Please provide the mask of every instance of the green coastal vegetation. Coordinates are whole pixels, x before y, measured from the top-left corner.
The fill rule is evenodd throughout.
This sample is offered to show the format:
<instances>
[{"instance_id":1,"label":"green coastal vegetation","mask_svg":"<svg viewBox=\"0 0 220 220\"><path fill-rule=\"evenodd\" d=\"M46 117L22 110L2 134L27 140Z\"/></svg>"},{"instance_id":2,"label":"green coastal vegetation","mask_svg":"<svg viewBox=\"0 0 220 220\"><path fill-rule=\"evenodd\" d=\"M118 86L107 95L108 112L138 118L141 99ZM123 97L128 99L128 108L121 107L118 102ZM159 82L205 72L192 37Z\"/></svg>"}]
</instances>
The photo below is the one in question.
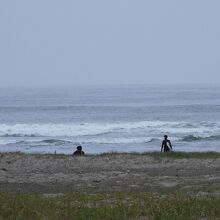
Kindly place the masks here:
<instances>
[{"instance_id":1,"label":"green coastal vegetation","mask_svg":"<svg viewBox=\"0 0 220 220\"><path fill-rule=\"evenodd\" d=\"M145 193L134 193L130 192L126 193L82 193L50 194L18 194L0 193L0 219L18 219L22 220L29 219L49 219L53 220L60 219L92 219L96 220L101 219L109 220L138 219L161 219L165 220L178 219L188 220L193 219L220 219L220 196L203 196L189 195L181 193L172 193L160 195L153 195Z\"/></svg>"},{"instance_id":2,"label":"green coastal vegetation","mask_svg":"<svg viewBox=\"0 0 220 220\"><path fill-rule=\"evenodd\" d=\"M198 159L213 159L220 158L220 153L218 152L209 151L205 152L183 152L179 151L175 152L175 151L163 153L156 151L154 152L146 152L142 153L134 152L132 154L134 155L138 155L149 156L157 159L164 158L181 159L187 158ZM131 153L122 153L114 152L111 152L107 153L102 153L97 155L100 156L111 156L123 154L127 154L127 155L131 154Z\"/></svg>"},{"instance_id":3,"label":"green coastal vegetation","mask_svg":"<svg viewBox=\"0 0 220 220\"><path fill-rule=\"evenodd\" d=\"M216 152L211 152L211 151L209 152L173 152L163 153L157 152L145 153L149 155L149 156L156 157L163 157L161 158L167 157L175 159L193 158L196 159L211 159L220 158L220 153Z\"/></svg>"},{"instance_id":4,"label":"green coastal vegetation","mask_svg":"<svg viewBox=\"0 0 220 220\"><path fill-rule=\"evenodd\" d=\"M24 220L47 219L56 220L60 219L95 220L128 220L126 219L134 220L157 219L166 220L179 219L181 220L200 219L204 220L209 219L220 219L220 189L219 185L209 183L211 185L181 189L172 188L166 189L162 188L156 192L135 192L131 191L127 192L111 192L97 191L93 192L89 191L51 194L35 193L18 193L0 192L0 219L13 219ZM180 152L163 153L157 152L134 154L153 157L156 159L161 159L165 158L176 159L192 158L197 159L215 159L220 158L220 153L212 152L206 152L202 153L194 152L190 153ZM107 156L112 157L120 155L121 153L112 152L107 154L100 154L94 157L98 157ZM64 155L45 155L43 156L65 157L69 157Z\"/></svg>"},{"instance_id":5,"label":"green coastal vegetation","mask_svg":"<svg viewBox=\"0 0 220 220\"><path fill-rule=\"evenodd\" d=\"M186 158L186 159L190 158L195 159L213 159L220 158L220 152L209 151L203 152L187 152L177 151L167 152L165 153L156 151L150 152L143 152L141 153L137 152L133 152L129 153L112 151L112 152L103 153L97 154L86 154L83 156L89 157L93 156L98 157L107 156L112 157L122 155L130 155L149 156L158 159L163 158L182 159ZM47 156L51 157L62 158L70 157L74 156L72 154L68 155L64 154L47 154L43 153L45 154L30 154L28 155L33 155L37 157L37 156L42 157L42 156L47 157ZM18 154L22 155L25 153L19 152L13 152L11 153L3 153L6 154Z\"/></svg>"}]
</instances>

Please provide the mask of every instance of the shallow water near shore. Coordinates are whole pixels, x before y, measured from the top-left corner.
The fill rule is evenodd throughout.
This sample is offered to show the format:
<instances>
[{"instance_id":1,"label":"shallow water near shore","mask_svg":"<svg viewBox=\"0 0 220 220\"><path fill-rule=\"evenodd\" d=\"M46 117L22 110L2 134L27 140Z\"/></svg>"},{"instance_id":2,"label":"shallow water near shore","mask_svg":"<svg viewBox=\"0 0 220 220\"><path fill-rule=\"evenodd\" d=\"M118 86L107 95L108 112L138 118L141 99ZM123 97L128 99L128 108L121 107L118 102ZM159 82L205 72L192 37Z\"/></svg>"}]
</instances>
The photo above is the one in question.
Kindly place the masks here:
<instances>
[{"instance_id":1,"label":"shallow water near shore","mask_svg":"<svg viewBox=\"0 0 220 220\"><path fill-rule=\"evenodd\" d=\"M10 152L17 151L29 153L63 153L68 154L72 153L76 145L81 144L86 152L92 154L115 151L120 152L140 152L159 151L163 135L167 134L170 138L173 144L175 151L215 151L220 152L220 86L207 85L167 86L113 86L103 87L101 86L57 88L0 88L0 152Z\"/></svg>"}]
</instances>

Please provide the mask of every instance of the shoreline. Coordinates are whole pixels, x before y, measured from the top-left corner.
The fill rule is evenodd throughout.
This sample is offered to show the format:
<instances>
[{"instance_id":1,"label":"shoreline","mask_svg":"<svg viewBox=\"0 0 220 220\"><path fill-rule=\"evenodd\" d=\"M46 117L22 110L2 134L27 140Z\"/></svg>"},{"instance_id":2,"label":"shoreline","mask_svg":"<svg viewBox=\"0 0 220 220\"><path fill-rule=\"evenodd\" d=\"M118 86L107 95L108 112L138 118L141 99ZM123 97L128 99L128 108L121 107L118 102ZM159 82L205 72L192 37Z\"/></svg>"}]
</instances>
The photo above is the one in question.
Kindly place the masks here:
<instances>
[{"instance_id":1,"label":"shoreline","mask_svg":"<svg viewBox=\"0 0 220 220\"><path fill-rule=\"evenodd\" d=\"M214 152L188 153L182 152L162 153L158 152L146 153L115 153L115 152L96 155L76 156L60 154L26 154L18 152L14 153L0 153L0 192L39 193L55 193L78 192L144 192L159 193L162 191L174 190L191 192L200 190L204 192L209 192L211 188L215 188L216 193L220 193L220 177L220 153Z\"/></svg>"}]
</instances>

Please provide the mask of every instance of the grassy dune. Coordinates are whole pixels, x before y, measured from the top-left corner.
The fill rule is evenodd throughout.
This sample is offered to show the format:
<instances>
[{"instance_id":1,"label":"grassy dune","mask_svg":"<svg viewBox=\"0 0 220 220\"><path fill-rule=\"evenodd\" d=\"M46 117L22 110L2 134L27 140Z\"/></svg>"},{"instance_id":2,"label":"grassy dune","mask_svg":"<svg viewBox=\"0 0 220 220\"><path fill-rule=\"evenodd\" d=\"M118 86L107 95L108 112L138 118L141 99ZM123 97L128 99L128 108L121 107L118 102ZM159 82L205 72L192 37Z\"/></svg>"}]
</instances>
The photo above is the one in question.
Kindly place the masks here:
<instances>
[{"instance_id":1,"label":"grassy dune","mask_svg":"<svg viewBox=\"0 0 220 220\"><path fill-rule=\"evenodd\" d=\"M200 159L211 159L220 158L220 153L214 152L173 152L163 153L157 152L153 152L151 153L146 153L150 156L155 157L163 157L161 158L167 157L175 159L189 158Z\"/></svg>"},{"instance_id":2,"label":"grassy dune","mask_svg":"<svg viewBox=\"0 0 220 220\"><path fill-rule=\"evenodd\" d=\"M197 184L190 187L174 188L162 188L150 193L145 191L139 192L132 191L128 192L110 192L105 189L101 191L82 190L82 192L74 192L57 194L9 193L0 192L0 219L18 219L22 220L37 219L49 219L53 220L62 219L108 220L108 219L117 220L129 219L133 220L156 219L166 220L179 219L185 220L196 219L206 220L207 219L220 219L220 187L217 181L210 180L205 184ZM170 158L172 162L178 162L178 159L195 159L201 162L207 159L213 159L211 163L220 157L220 153L212 152L199 153L195 152L191 153L177 152L168 153L153 152L149 153L133 153L142 157L135 157L140 159L146 156L150 156L159 161L158 164L166 158ZM107 154L91 155L87 155L88 159L95 157L99 162L102 157L106 160L106 156L113 159L121 160L119 155L126 155L127 162L132 154L124 154L112 152ZM64 155L54 155L36 155L36 157L52 159L59 158L65 159L71 157ZM218 173L213 174L218 178ZM174 177L178 180L179 177Z\"/></svg>"},{"instance_id":3,"label":"grassy dune","mask_svg":"<svg viewBox=\"0 0 220 220\"><path fill-rule=\"evenodd\" d=\"M161 219L166 220L177 219L220 219L220 197L214 196L203 197L189 196L182 194L173 194L158 196L142 193L100 193L96 194L80 193L72 193L59 195L21 194L10 194L0 193L0 219L19 219L23 220L28 219L78 219L76 220L85 219L106 219L118 220L127 219Z\"/></svg>"},{"instance_id":4,"label":"grassy dune","mask_svg":"<svg viewBox=\"0 0 220 220\"><path fill-rule=\"evenodd\" d=\"M167 158L165 157L176 159L190 158L201 159L211 159L220 158L220 153L218 152L209 151L205 152L183 152L179 151L175 152L176 151L170 152L162 153L158 151L150 152L146 152L140 153L136 152L128 153L123 153L112 151L113 152L102 153L94 155L95 154L85 154L84 157L89 157L94 156L98 157L107 156L113 157L119 155L137 155L150 156L156 158ZM34 155L40 157L44 156L44 157L48 156L50 157L61 158L72 157L72 153L71 155L59 154L28 154L30 155ZM7 153L3 153L6 155L6 154L10 154L25 155L25 153L19 152L11 152Z\"/></svg>"},{"instance_id":5,"label":"grassy dune","mask_svg":"<svg viewBox=\"0 0 220 220\"><path fill-rule=\"evenodd\" d=\"M216 152L211 152L213 151L207 152L178 152L172 151L174 152L168 152L164 153L158 152L146 152L142 153L134 152L131 154L136 155L151 156L151 157L159 159L160 158L165 158L182 159L186 158L199 159L213 159L220 158L220 153ZM122 153L114 152L110 152L108 153L104 153L96 155L99 156L114 156L122 154L126 154L128 155L132 153Z\"/></svg>"}]
</instances>

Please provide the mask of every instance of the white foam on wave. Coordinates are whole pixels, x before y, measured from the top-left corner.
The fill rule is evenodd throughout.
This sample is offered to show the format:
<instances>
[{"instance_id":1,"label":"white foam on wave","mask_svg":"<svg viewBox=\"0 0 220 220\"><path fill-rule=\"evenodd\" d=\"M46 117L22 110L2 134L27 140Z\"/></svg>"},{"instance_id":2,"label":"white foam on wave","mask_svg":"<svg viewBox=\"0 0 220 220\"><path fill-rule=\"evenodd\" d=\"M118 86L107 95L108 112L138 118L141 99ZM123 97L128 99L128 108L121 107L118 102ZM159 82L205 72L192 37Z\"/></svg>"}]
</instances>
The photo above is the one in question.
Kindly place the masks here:
<instances>
[{"instance_id":1,"label":"white foam on wave","mask_svg":"<svg viewBox=\"0 0 220 220\"><path fill-rule=\"evenodd\" d=\"M111 130L110 126L106 124L101 126L97 124L19 124L11 125L3 124L1 125L0 126L0 136L45 136L49 137L66 136L70 136L91 135L95 135L106 132Z\"/></svg>"},{"instance_id":2,"label":"white foam on wave","mask_svg":"<svg viewBox=\"0 0 220 220\"><path fill-rule=\"evenodd\" d=\"M0 145L4 145L17 143L16 142L16 140L12 140L10 139L4 140L6 139L2 140L0 138Z\"/></svg>"},{"instance_id":3,"label":"white foam on wave","mask_svg":"<svg viewBox=\"0 0 220 220\"><path fill-rule=\"evenodd\" d=\"M130 122L108 123L103 123L63 124L54 124L50 123L46 124L16 124L12 125L4 124L0 124L0 137L8 137L12 136L16 137L29 136L62 137L71 137L88 136L105 135L111 133L115 133L119 134L121 133L128 134L127 138L130 134L139 133L145 134L152 138L161 136L161 134L168 133L174 136L179 136L192 134L200 136L211 136L220 134L220 123L214 123L210 124L202 122L189 123L187 122L177 122L155 121L143 121L139 122Z\"/></svg>"},{"instance_id":4,"label":"white foam on wave","mask_svg":"<svg viewBox=\"0 0 220 220\"><path fill-rule=\"evenodd\" d=\"M105 138L91 139L78 140L80 143L85 144L90 144L88 143L97 144L138 144L151 142L152 140L151 138L143 137L132 137L134 138L129 137L113 138L115 137L111 138Z\"/></svg>"}]
</instances>

